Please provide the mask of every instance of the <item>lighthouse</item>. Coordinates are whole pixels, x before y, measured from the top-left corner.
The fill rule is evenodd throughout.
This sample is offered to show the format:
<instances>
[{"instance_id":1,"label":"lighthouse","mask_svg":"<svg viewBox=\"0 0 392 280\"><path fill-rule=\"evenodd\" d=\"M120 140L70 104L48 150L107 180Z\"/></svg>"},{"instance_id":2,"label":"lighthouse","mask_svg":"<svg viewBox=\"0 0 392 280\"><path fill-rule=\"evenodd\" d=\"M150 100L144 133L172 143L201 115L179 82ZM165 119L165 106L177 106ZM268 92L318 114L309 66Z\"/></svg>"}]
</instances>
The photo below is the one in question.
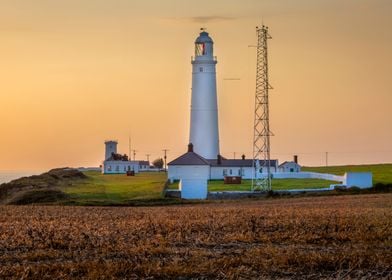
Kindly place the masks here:
<instances>
[{"instance_id":1,"label":"lighthouse","mask_svg":"<svg viewBox=\"0 0 392 280\"><path fill-rule=\"evenodd\" d=\"M219 154L219 139L218 116L216 78L216 67L217 61L213 54L213 41L207 32L203 30L195 42L195 55L192 59L192 86L191 109L190 138L190 143L192 143L194 152L200 155L206 159L216 159Z\"/></svg>"}]
</instances>

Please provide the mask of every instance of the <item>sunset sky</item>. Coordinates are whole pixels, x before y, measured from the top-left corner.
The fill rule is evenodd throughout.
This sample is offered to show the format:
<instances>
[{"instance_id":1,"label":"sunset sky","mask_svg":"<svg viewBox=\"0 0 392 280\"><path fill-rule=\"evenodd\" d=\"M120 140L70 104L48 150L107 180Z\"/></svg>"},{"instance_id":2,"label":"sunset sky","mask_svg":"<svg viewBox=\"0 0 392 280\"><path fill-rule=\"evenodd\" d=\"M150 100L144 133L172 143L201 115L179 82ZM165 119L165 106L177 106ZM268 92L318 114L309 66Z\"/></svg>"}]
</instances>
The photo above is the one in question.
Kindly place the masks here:
<instances>
[{"instance_id":1,"label":"sunset sky","mask_svg":"<svg viewBox=\"0 0 392 280\"><path fill-rule=\"evenodd\" d=\"M132 136L132 144L139 159L163 157L162 149L169 149L169 160L185 152L189 134L191 79L191 57L194 51L194 41L201 27L206 27L214 41L214 50L218 60L217 71L221 153L227 157L240 156L243 152L250 158L252 151L256 50L247 46L256 44L255 27L263 22L268 25L273 39L269 41L270 82L274 88L270 95L271 128L275 135L271 140L272 157L284 161L297 154L302 165L324 165L327 150L330 165L392 162L392 0L296 0L200 0L196 1L178 0L164 1L142 0L0 0L0 170L40 170L65 166L99 166L104 156L104 139L118 139L120 153L128 153L128 136ZM234 77L241 80L226 80Z\"/></svg>"}]
</instances>

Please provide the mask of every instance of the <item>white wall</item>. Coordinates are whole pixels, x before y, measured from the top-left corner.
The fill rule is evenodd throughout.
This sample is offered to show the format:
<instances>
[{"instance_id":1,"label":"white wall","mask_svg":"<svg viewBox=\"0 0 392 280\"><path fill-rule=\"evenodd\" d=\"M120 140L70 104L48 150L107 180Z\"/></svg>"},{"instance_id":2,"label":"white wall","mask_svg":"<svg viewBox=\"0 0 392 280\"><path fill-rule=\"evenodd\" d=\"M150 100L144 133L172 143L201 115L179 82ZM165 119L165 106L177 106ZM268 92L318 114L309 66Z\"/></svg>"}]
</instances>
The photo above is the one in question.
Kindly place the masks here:
<instances>
[{"instance_id":1,"label":"white wall","mask_svg":"<svg viewBox=\"0 0 392 280\"><path fill-rule=\"evenodd\" d=\"M212 167L211 168L211 175L210 179L215 180L223 180L224 178L223 171L226 170L227 174L226 176L241 176L241 175L238 174L242 174L242 179L252 179L252 173L253 168L251 167L241 167L243 168L237 167L227 167L216 166ZM232 174L230 174L230 170L232 170Z\"/></svg>"},{"instance_id":2,"label":"white wall","mask_svg":"<svg viewBox=\"0 0 392 280\"><path fill-rule=\"evenodd\" d=\"M372 173L370 172L347 172L346 174L345 172L343 184L347 186L348 187L353 187L353 186L361 188L370 188L373 186L372 177Z\"/></svg>"},{"instance_id":3,"label":"white wall","mask_svg":"<svg viewBox=\"0 0 392 280\"><path fill-rule=\"evenodd\" d=\"M309 172L278 172L280 173L275 173L273 174L273 178L280 179L287 179L291 178L304 179L312 179L310 178L316 179L320 179L334 181L343 182L344 178L344 176L340 176L332 174L323 173Z\"/></svg>"},{"instance_id":4,"label":"white wall","mask_svg":"<svg viewBox=\"0 0 392 280\"><path fill-rule=\"evenodd\" d=\"M279 171L282 172L300 172L302 167L294 162L287 162L285 163L279 167ZM294 171L291 171L292 170Z\"/></svg>"},{"instance_id":5,"label":"white wall","mask_svg":"<svg viewBox=\"0 0 392 280\"><path fill-rule=\"evenodd\" d=\"M117 142L115 141L106 141L105 144L105 159L103 160L109 159L107 158L111 157L112 153L117 153Z\"/></svg>"},{"instance_id":6,"label":"white wall","mask_svg":"<svg viewBox=\"0 0 392 280\"><path fill-rule=\"evenodd\" d=\"M206 179L181 179L179 185L179 189L181 192L181 198L184 199L205 199L207 198L208 190L208 184Z\"/></svg>"},{"instance_id":7,"label":"white wall","mask_svg":"<svg viewBox=\"0 0 392 280\"><path fill-rule=\"evenodd\" d=\"M168 179L172 181L174 180L189 179L197 179L208 180L210 177L210 166L206 165L189 165L177 166L169 165L168 168Z\"/></svg>"},{"instance_id":8,"label":"white wall","mask_svg":"<svg viewBox=\"0 0 392 280\"><path fill-rule=\"evenodd\" d=\"M150 166L144 165L139 165L139 171L149 171L150 170Z\"/></svg>"},{"instance_id":9,"label":"white wall","mask_svg":"<svg viewBox=\"0 0 392 280\"><path fill-rule=\"evenodd\" d=\"M107 174L125 174L128 170L129 169L135 171L135 173L139 173L139 165L137 161L136 162L130 161L104 161L103 164L102 173Z\"/></svg>"}]
</instances>

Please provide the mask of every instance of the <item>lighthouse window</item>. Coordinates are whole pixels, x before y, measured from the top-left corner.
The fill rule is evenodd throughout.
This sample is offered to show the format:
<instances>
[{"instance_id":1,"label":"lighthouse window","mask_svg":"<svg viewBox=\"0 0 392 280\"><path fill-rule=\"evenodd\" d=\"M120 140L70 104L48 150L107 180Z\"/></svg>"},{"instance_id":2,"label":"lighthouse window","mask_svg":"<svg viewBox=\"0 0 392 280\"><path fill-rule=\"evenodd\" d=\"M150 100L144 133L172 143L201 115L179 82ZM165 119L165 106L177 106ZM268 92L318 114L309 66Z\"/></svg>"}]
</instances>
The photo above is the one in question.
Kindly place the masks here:
<instances>
[{"instance_id":1,"label":"lighthouse window","mask_svg":"<svg viewBox=\"0 0 392 280\"><path fill-rule=\"evenodd\" d=\"M196 56L200 56L205 55L205 44L203 43L196 43L195 54Z\"/></svg>"},{"instance_id":2,"label":"lighthouse window","mask_svg":"<svg viewBox=\"0 0 392 280\"><path fill-rule=\"evenodd\" d=\"M200 72L203 72L203 67L201 67L199 68Z\"/></svg>"}]
</instances>

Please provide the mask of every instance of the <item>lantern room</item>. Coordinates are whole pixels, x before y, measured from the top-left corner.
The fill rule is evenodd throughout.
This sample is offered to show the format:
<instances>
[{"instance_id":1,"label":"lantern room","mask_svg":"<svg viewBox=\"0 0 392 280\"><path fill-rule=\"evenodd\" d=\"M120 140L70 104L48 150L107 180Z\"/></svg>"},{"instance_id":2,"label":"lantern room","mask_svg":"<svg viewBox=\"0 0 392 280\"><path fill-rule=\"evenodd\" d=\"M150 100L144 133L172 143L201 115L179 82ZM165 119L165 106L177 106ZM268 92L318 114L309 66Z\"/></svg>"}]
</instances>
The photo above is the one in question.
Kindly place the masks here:
<instances>
[{"instance_id":1,"label":"lantern room","mask_svg":"<svg viewBox=\"0 0 392 280\"><path fill-rule=\"evenodd\" d=\"M202 57L213 57L213 42L211 38L207 32L202 29L202 31L197 39L196 38L195 45L195 58Z\"/></svg>"}]
</instances>

